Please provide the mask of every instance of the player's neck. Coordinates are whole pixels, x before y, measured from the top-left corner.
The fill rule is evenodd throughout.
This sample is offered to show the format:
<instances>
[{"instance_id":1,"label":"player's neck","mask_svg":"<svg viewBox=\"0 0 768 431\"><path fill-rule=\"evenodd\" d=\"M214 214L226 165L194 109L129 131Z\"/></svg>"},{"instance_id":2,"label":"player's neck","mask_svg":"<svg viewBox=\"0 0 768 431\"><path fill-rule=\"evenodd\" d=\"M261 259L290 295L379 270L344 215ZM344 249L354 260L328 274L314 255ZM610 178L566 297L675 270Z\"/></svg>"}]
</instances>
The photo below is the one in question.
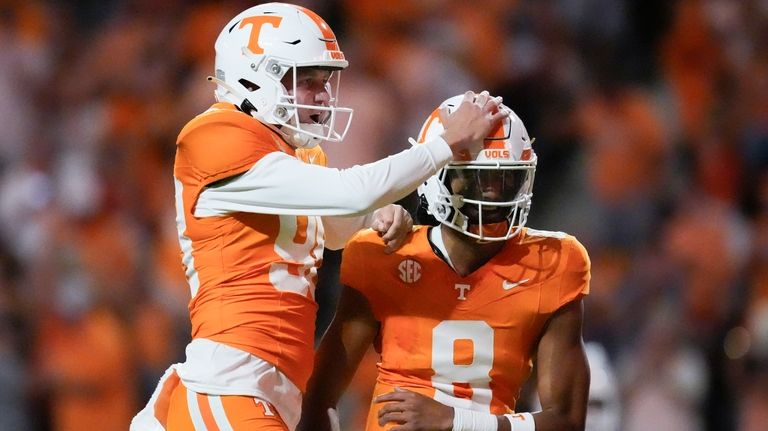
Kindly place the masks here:
<instances>
[{"instance_id":1,"label":"player's neck","mask_svg":"<svg viewBox=\"0 0 768 431\"><path fill-rule=\"evenodd\" d=\"M477 240L450 228L440 226L445 249L448 254L451 261L456 272L463 277L468 275L476 270L486 263L504 247L506 241L497 241L481 243L477 242Z\"/></svg>"}]
</instances>

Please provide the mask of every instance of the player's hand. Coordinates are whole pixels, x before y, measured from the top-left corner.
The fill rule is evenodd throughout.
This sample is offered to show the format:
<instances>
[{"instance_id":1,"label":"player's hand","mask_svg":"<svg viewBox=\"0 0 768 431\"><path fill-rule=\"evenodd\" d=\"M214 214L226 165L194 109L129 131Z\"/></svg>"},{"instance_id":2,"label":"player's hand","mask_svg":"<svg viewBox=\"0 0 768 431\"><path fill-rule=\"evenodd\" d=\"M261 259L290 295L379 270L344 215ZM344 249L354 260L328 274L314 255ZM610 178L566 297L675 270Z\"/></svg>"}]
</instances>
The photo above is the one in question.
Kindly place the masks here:
<instances>
[{"instance_id":1,"label":"player's hand","mask_svg":"<svg viewBox=\"0 0 768 431\"><path fill-rule=\"evenodd\" d=\"M413 221L411 215L401 205L390 204L375 211L373 220L370 227L377 232L385 244L384 253L389 254L400 248L413 227Z\"/></svg>"},{"instance_id":2,"label":"player's hand","mask_svg":"<svg viewBox=\"0 0 768 431\"><path fill-rule=\"evenodd\" d=\"M443 430L450 431L453 427L453 408L442 404L433 399L417 393L395 387L395 391L378 396L375 400L376 403L387 403L378 411L378 424L383 427L388 423L393 422L399 425L388 429L392 431L412 431Z\"/></svg>"},{"instance_id":3,"label":"player's hand","mask_svg":"<svg viewBox=\"0 0 768 431\"><path fill-rule=\"evenodd\" d=\"M440 118L445 130L442 135L451 148L454 155L454 159L465 160L472 158L482 150L484 140L503 118L509 115L508 109L499 109L502 101L502 97L491 97L487 91L477 94L468 90L465 94L461 104L453 113L449 114L447 108L440 109Z\"/></svg>"}]
</instances>

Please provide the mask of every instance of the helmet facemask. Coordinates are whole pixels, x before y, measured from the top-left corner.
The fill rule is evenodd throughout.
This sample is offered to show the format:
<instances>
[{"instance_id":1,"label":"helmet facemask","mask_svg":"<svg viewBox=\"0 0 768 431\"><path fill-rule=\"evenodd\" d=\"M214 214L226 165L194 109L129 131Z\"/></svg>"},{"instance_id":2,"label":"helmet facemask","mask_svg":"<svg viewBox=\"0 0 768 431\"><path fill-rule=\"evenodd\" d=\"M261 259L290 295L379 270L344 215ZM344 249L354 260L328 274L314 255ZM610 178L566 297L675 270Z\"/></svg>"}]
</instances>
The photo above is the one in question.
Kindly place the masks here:
<instances>
[{"instance_id":1,"label":"helmet facemask","mask_svg":"<svg viewBox=\"0 0 768 431\"><path fill-rule=\"evenodd\" d=\"M535 158L525 163L501 165L500 163L450 163L426 182L431 183L431 197L426 196L429 211L439 222L480 241L502 241L516 236L525 224L530 210L536 162ZM426 189L430 184L424 184Z\"/></svg>"},{"instance_id":2,"label":"helmet facemask","mask_svg":"<svg viewBox=\"0 0 768 431\"><path fill-rule=\"evenodd\" d=\"M338 142L344 138L350 126L352 117L352 109L337 106L337 96L340 85L341 70L330 70L330 75L325 85L325 91L328 96L328 102L321 105L300 104L297 98L301 69L292 67L283 79L283 91L275 105L275 111L273 115L284 133L297 148L312 148L321 141ZM284 86L287 80L288 87Z\"/></svg>"}]
</instances>

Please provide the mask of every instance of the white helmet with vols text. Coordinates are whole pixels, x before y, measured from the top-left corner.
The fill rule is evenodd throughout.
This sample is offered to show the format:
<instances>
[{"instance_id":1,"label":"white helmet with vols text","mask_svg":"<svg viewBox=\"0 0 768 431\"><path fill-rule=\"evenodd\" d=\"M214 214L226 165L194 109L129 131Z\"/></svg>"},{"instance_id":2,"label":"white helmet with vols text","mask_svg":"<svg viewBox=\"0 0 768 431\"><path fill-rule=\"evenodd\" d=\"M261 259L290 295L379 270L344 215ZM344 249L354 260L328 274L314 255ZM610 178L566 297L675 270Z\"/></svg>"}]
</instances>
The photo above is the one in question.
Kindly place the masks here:
<instances>
[{"instance_id":1,"label":"white helmet with vols text","mask_svg":"<svg viewBox=\"0 0 768 431\"><path fill-rule=\"evenodd\" d=\"M340 79L340 70L346 68L348 64L332 30L322 18L312 11L303 7L284 3L267 3L249 8L232 19L222 30L215 43L215 76L208 78L218 84L215 93L217 101L232 103L244 112L251 115L263 123L274 126L296 147L312 147L323 141L341 141L346 133L352 117L352 109L337 107L337 95ZM295 97L297 68L316 67L332 71L331 78L326 86L330 101L322 106L299 105ZM299 109L309 109L322 112L316 121L305 123L299 121ZM281 81L289 73L293 74L292 88L286 88Z\"/></svg>"},{"instance_id":2,"label":"white helmet with vols text","mask_svg":"<svg viewBox=\"0 0 768 431\"><path fill-rule=\"evenodd\" d=\"M480 241L497 241L506 240L517 235L526 223L530 209L537 158L532 148L532 143L520 118L503 104L500 108L510 113L485 139L483 149L477 154L467 154L464 160L454 160L417 188L422 208L441 223ZM448 99L432 112L422 127L417 142L424 143L440 135L445 130L438 114L444 106L450 114L459 108L464 96L458 95Z\"/></svg>"}]
</instances>

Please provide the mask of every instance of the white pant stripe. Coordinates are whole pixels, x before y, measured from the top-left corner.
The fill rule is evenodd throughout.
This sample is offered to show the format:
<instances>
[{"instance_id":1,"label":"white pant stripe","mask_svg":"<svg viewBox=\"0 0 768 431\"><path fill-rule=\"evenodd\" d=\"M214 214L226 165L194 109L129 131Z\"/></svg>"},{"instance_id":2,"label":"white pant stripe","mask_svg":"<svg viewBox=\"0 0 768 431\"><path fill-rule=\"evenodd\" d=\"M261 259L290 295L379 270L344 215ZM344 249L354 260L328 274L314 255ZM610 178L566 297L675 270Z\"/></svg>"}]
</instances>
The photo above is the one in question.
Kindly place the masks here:
<instances>
[{"instance_id":1,"label":"white pant stripe","mask_svg":"<svg viewBox=\"0 0 768 431\"><path fill-rule=\"evenodd\" d=\"M198 403L197 398L197 393L193 391L187 389L187 401L189 410L195 430L196 431L207 431Z\"/></svg>"},{"instance_id":2,"label":"white pant stripe","mask_svg":"<svg viewBox=\"0 0 768 431\"><path fill-rule=\"evenodd\" d=\"M221 431L233 431L225 412L220 396L213 395L209 395L208 398L209 402L215 422Z\"/></svg>"}]
</instances>

